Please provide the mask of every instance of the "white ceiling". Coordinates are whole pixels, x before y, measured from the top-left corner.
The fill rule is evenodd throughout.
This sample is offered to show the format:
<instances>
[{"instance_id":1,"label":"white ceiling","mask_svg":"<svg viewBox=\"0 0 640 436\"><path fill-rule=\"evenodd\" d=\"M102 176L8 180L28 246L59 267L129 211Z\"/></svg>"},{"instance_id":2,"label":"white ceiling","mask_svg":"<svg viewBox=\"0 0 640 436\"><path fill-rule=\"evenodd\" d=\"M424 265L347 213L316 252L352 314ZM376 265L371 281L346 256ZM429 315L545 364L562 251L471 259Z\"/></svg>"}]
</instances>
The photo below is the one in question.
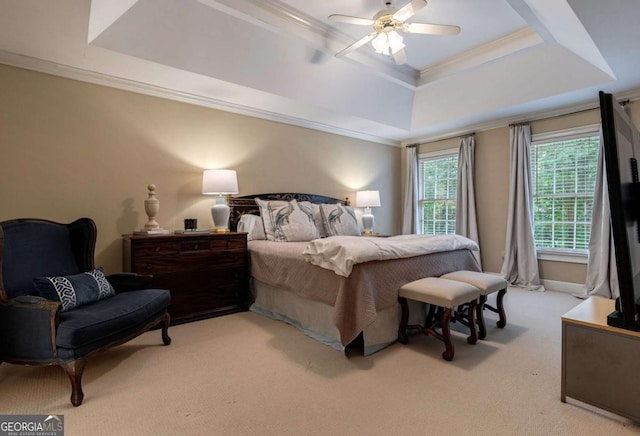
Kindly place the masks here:
<instances>
[{"instance_id":1,"label":"white ceiling","mask_svg":"<svg viewBox=\"0 0 640 436\"><path fill-rule=\"evenodd\" d=\"M371 18L385 5L383 0L77 0L0 0L0 62L78 79L389 144L437 138L535 117L596 106L598 89L626 98L640 98L640 0L429 0L428 5L408 21L457 25L463 29L457 36L405 35L407 64L398 67L391 58L376 54L368 44L340 59L332 55L370 32L368 27L328 21L328 15L337 14ZM393 7L402 8L409 0L395 0Z\"/></svg>"}]
</instances>

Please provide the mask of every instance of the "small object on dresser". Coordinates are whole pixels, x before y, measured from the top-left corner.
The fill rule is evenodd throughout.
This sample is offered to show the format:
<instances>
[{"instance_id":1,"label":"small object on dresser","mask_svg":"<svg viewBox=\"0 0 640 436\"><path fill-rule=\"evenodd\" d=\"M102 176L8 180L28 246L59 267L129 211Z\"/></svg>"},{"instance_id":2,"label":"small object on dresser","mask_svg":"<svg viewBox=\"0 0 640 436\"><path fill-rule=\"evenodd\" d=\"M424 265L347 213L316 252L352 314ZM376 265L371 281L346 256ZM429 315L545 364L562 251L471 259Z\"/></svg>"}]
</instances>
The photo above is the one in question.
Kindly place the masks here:
<instances>
[{"instance_id":1,"label":"small object on dresser","mask_svg":"<svg viewBox=\"0 0 640 436\"><path fill-rule=\"evenodd\" d=\"M138 235L164 235L169 234L172 232L170 230L164 229L160 229L156 230L146 230L134 231L133 234Z\"/></svg>"},{"instance_id":2,"label":"small object on dresser","mask_svg":"<svg viewBox=\"0 0 640 436\"><path fill-rule=\"evenodd\" d=\"M188 218L184 219L184 228L185 232L188 232L197 230L197 219L195 218Z\"/></svg>"},{"instance_id":3,"label":"small object on dresser","mask_svg":"<svg viewBox=\"0 0 640 436\"><path fill-rule=\"evenodd\" d=\"M150 183L147 188L148 190L148 198L144 201L145 212L149 219L142 230L134 232L136 234L164 234L171 233L170 231L161 228L155 218L157 216L159 209L159 200L155 196L156 185Z\"/></svg>"}]
</instances>

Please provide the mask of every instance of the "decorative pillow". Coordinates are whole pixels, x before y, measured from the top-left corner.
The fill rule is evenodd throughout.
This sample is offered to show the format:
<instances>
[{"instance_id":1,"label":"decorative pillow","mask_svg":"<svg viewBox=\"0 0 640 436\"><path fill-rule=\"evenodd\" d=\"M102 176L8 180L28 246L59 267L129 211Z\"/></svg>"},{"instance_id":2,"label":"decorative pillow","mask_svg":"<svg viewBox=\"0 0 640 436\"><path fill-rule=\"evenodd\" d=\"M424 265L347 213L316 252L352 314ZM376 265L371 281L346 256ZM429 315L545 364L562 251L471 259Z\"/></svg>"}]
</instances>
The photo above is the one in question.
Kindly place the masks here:
<instances>
[{"instance_id":1,"label":"decorative pillow","mask_svg":"<svg viewBox=\"0 0 640 436\"><path fill-rule=\"evenodd\" d=\"M250 240L265 240L266 238L264 226L261 217L256 215L246 214L241 217L239 222L237 228L239 232L248 232L247 239Z\"/></svg>"},{"instance_id":2,"label":"decorative pillow","mask_svg":"<svg viewBox=\"0 0 640 436\"><path fill-rule=\"evenodd\" d=\"M289 202L283 201L263 201L256 197L256 202L260 208L265 230L266 236L268 240L284 242L307 241L318 238L319 234L313 219L313 213L310 207L305 206L301 207L295 200Z\"/></svg>"},{"instance_id":3,"label":"decorative pillow","mask_svg":"<svg viewBox=\"0 0 640 436\"><path fill-rule=\"evenodd\" d=\"M328 236L359 236L361 235L356 216L353 208L339 204L321 204L320 209L322 216L324 228Z\"/></svg>"},{"instance_id":4,"label":"decorative pillow","mask_svg":"<svg viewBox=\"0 0 640 436\"><path fill-rule=\"evenodd\" d=\"M91 303L115 295L115 291L106 278L101 267L93 270L75 275L37 278L33 280L35 288L41 296L49 300L58 301L62 303L62 311L67 311L79 306Z\"/></svg>"},{"instance_id":5,"label":"decorative pillow","mask_svg":"<svg viewBox=\"0 0 640 436\"><path fill-rule=\"evenodd\" d=\"M306 207L311 208L313 216L314 223L318 231L321 238L327 237L326 229L325 231L322 216L320 209L320 204L314 203L307 201L303 201L298 203L302 207Z\"/></svg>"},{"instance_id":6,"label":"decorative pillow","mask_svg":"<svg viewBox=\"0 0 640 436\"><path fill-rule=\"evenodd\" d=\"M265 232L266 239L272 241L276 241L275 234L275 229L272 223L270 215L270 208L278 208L286 206L289 203L286 201L275 200L269 201L265 201L255 197L255 201L258 206L260 210L260 215L263 225Z\"/></svg>"}]
</instances>

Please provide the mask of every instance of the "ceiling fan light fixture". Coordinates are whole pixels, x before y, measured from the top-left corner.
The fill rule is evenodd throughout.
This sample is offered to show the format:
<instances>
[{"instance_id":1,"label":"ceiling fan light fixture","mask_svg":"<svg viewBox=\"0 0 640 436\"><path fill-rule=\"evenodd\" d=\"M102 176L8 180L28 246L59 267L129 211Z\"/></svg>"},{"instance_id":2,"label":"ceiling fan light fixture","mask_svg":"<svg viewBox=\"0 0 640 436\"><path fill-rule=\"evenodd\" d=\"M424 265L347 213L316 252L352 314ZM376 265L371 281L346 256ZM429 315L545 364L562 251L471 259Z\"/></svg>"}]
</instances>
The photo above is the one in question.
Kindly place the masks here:
<instances>
[{"instance_id":1,"label":"ceiling fan light fixture","mask_svg":"<svg viewBox=\"0 0 640 436\"><path fill-rule=\"evenodd\" d=\"M381 32L372 40L372 45L377 53L391 56L405 47L403 39L397 32L392 30L393 31Z\"/></svg>"}]
</instances>

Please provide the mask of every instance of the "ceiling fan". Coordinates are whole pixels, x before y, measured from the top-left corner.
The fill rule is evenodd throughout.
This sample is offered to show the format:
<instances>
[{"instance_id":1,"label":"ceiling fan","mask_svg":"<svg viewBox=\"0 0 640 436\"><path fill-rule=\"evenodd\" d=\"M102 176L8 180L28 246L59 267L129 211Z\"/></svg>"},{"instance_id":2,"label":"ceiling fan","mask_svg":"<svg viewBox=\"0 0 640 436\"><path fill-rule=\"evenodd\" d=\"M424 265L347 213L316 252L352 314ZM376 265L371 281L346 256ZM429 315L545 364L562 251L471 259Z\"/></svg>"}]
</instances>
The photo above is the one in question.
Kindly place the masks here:
<instances>
[{"instance_id":1,"label":"ceiling fan","mask_svg":"<svg viewBox=\"0 0 640 436\"><path fill-rule=\"evenodd\" d=\"M457 35L460 31L460 27L452 25L447 25L420 23L409 23L405 22L427 5L427 0L412 0L400 9L393 8L390 1L385 2L386 7L380 11L371 19L335 14L328 16L330 20L343 23L372 26L374 31L335 54L338 58L347 54L371 41L376 53L392 56L398 65L406 63L406 55L402 37L398 32L438 35Z\"/></svg>"}]
</instances>

